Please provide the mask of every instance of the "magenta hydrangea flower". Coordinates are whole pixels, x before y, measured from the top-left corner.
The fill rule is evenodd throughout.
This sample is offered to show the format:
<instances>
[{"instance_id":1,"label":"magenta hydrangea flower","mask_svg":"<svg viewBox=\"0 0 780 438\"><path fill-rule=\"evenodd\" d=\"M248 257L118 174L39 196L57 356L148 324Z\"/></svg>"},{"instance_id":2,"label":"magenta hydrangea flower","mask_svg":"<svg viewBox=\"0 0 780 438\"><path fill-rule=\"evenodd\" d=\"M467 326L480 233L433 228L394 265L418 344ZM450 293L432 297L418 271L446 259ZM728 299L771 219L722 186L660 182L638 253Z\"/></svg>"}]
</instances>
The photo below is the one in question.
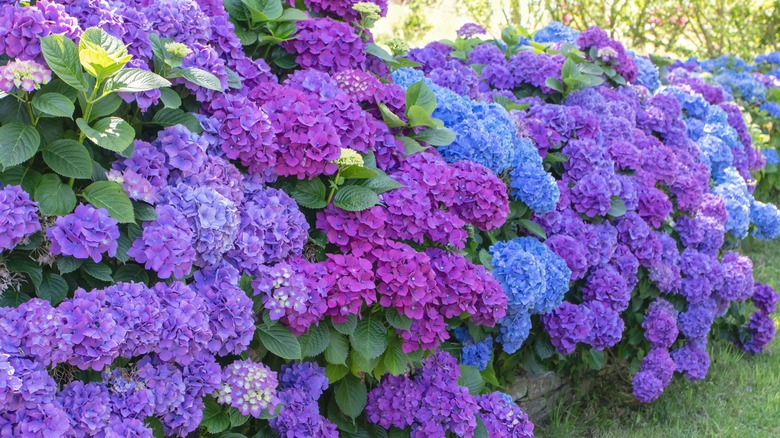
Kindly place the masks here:
<instances>
[{"instance_id":1,"label":"magenta hydrangea flower","mask_svg":"<svg viewBox=\"0 0 780 438\"><path fill-rule=\"evenodd\" d=\"M381 82L373 74L359 70L343 70L333 74L332 78L344 92L346 92L354 101L361 102L368 102L381 101L384 96L384 89Z\"/></svg>"},{"instance_id":2,"label":"magenta hydrangea flower","mask_svg":"<svg viewBox=\"0 0 780 438\"><path fill-rule=\"evenodd\" d=\"M0 189L0 251L12 249L26 238L33 234L41 229L40 219L38 214L37 203L32 201L28 193L22 190L21 186L12 186L8 185Z\"/></svg>"},{"instance_id":3,"label":"magenta hydrangea flower","mask_svg":"<svg viewBox=\"0 0 780 438\"><path fill-rule=\"evenodd\" d=\"M82 259L90 258L96 263L100 262L104 253L114 258L118 245L117 240L119 236L118 221L110 217L107 210L101 208L97 209L90 205L79 204L74 212L65 216L58 217L54 225L47 230L47 236L51 241L51 254L56 255L64 255Z\"/></svg>"},{"instance_id":4,"label":"magenta hydrangea flower","mask_svg":"<svg viewBox=\"0 0 780 438\"><path fill-rule=\"evenodd\" d=\"M161 205L156 208L157 218L153 221L144 224L142 234L134 241L127 254L138 262L144 264L145 268L156 272L161 279L172 278L181 279L189 274L196 259L196 254L193 246L194 236L186 217L174 207L167 205Z\"/></svg>"},{"instance_id":5,"label":"magenta hydrangea flower","mask_svg":"<svg viewBox=\"0 0 780 438\"><path fill-rule=\"evenodd\" d=\"M278 384L277 373L261 363L253 362L249 360L241 360L234 362L223 369L222 378L222 385L216 394L218 402L230 405L238 409L241 414L258 418L264 410L272 412L279 403L276 388Z\"/></svg>"},{"instance_id":6,"label":"magenta hydrangea flower","mask_svg":"<svg viewBox=\"0 0 780 438\"><path fill-rule=\"evenodd\" d=\"M325 209L317 212L316 227L325 233L329 242L337 246L345 253L350 253L359 257L370 256L375 246L380 246L385 242L387 213L385 208L381 206L375 206L365 210L354 212L346 211L329 204Z\"/></svg>"},{"instance_id":7,"label":"magenta hydrangea flower","mask_svg":"<svg viewBox=\"0 0 780 438\"><path fill-rule=\"evenodd\" d=\"M328 287L326 301L328 309L326 313L332 316L334 323L344 323L349 315L358 314L363 304L370 305L377 302L376 291L377 286L374 281L374 275L371 262L364 258L360 258L352 255L328 254L325 263L325 272L324 280Z\"/></svg>"},{"instance_id":8,"label":"magenta hydrangea flower","mask_svg":"<svg viewBox=\"0 0 780 438\"><path fill-rule=\"evenodd\" d=\"M65 12L62 5L47 0L43 0L30 6L25 6L20 3L12 2L4 2L0 10L0 52L11 58L26 60L41 59L40 38L53 34L62 34L69 39L75 39L81 34L81 30L76 19Z\"/></svg>"},{"instance_id":9,"label":"magenta hydrangea flower","mask_svg":"<svg viewBox=\"0 0 780 438\"><path fill-rule=\"evenodd\" d=\"M436 275L431 266L431 260L425 253L417 252L408 245L391 241L387 241L383 247L376 248L374 252L377 259L375 273L380 305L384 307L393 307L402 314L412 319L422 319L427 304L439 302L442 292L436 282Z\"/></svg>"},{"instance_id":10,"label":"magenta hydrangea flower","mask_svg":"<svg viewBox=\"0 0 780 438\"><path fill-rule=\"evenodd\" d=\"M452 201L452 210L462 218L465 222L469 223L482 230L488 231L499 227L504 224L509 213L509 200L506 186L493 172L481 165L470 161L459 161L451 165L454 169L451 181L457 194Z\"/></svg>"}]
</instances>

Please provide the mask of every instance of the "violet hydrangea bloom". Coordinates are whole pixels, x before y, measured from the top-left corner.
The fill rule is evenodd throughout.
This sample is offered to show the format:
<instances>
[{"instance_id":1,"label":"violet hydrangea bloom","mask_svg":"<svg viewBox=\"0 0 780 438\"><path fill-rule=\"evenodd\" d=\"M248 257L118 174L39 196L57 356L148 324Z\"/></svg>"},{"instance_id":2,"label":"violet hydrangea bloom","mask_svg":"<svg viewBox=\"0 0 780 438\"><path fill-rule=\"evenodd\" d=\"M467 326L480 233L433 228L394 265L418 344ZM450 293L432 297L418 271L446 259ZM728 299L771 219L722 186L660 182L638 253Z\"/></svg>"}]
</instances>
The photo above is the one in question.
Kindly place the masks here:
<instances>
[{"instance_id":1,"label":"violet hydrangea bloom","mask_svg":"<svg viewBox=\"0 0 780 438\"><path fill-rule=\"evenodd\" d=\"M97 209L90 205L79 204L73 213L57 218L55 225L47 229L47 236L51 241L51 253L55 255L64 255L82 259L90 258L96 263L101 261L103 253L107 253L110 257L115 257L118 245L117 240L119 236L118 221L110 217L107 210L101 208Z\"/></svg>"},{"instance_id":2,"label":"violet hydrangea bloom","mask_svg":"<svg viewBox=\"0 0 780 438\"><path fill-rule=\"evenodd\" d=\"M489 394L484 394L477 397L477 402L480 409L478 414L486 426L489 436L496 437L533 438L534 424L530 421L525 413L513 401L509 395L498 392L494 392Z\"/></svg>"},{"instance_id":3,"label":"violet hydrangea bloom","mask_svg":"<svg viewBox=\"0 0 780 438\"><path fill-rule=\"evenodd\" d=\"M335 72L346 69L353 69L362 67L367 59L363 41L347 23L338 22L328 18L315 18L309 20L297 21L296 26L297 30L295 34L296 38L280 45L290 53L296 54L296 62L304 68L312 68L327 72Z\"/></svg>"},{"instance_id":4,"label":"violet hydrangea bloom","mask_svg":"<svg viewBox=\"0 0 780 438\"><path fill-rule=\"evenodd\" d=\"M584 305L577 305L567 302L563 302L560 306L551 312L542 316L542 321L550 337L551 342L558 352L565 355L572 353L576 347L577 343L586 341L592 329L592 321L589 308Z\"/></svg>"},{"instance_id":5,"label":"violet hydrangea bloom","mask_svg":"<svg viewBox=\"0 0 780 438\"><path fill-rule=\"evenodd\" d=\"M658 298L648 307L647 313L641 327L645 330L645 337L653 348L670 348L677 338L678 334L677 319L678 313L670 303L662 299Z\"/></svg>"},{"instance_id":6,"label":"violet hydrangea bloom","mask_svg":"<svg viewBox=\"0 0 780 438\"><path fill-rule=\"evenodd\" d=\"M100 432L108 425L110 418L110 409L108 388L104 385L92 382L85 384L80 381L73 381L57 394L57 399L68 414L75 434L87 436Z\"/></svg>"},{"instance_id":7,"label":"violet hydrangea bloom","mask_svg":"<svg viewBox=\"0 0 780 438\"><path fill-rule=\"evenodd\" d=\"M271 370L263 364L245 360L238 360L224 368L222 378L222 385L216 394L219 402L235 407L244 415L248 415L258 418L265 409L272 412L279 403L276 388L278 384L277 373Z\"/></svg>"},{"instance_id":8,"label":"violet hydrangea bloom","mask_svg":"<svg viewBox=\"0 0 780 438\"><path fill-rule=\"evenodd\" d=\"M474 23L466 23L457 30L456 34L461 38L467 39L472 38L478 35L483 35L487 33L484 27L478 24Z\"/></svg>"},{"instance_id":9,"label":"violet hydrangea bloom","mask_svg":"<svg viewBox=\"0 0 780 438\"><path fill-rule=\"evenodd\" d=\"M311 362L302 362L282 366L282 373L280 377L281 389L279 396L282 406L279 415L269 421L272 428L283 437L296 438L313 437L334 438L338 437L336 426L320 414L317 401L328 386L325 369Z\"/></svg>"},{"instance_id":10,"label":"violet hydrangea bloom","mask_svg":"<svg viewBox=\"0 0 780 438\"><path fill-rule=\"evenodd\" d=\"M752 300L754 305L759 312L764 315L769 315L774 313L778 299L780 299L780 295L772 289L772 287L766 284L756 282L754 285Z\"/></svg>"},{"instance_id":11,"label":"violet hydrangea bloom","mask_svg":"<svg viewBox=\"0 0 780 438\"><path fill-rule=\"evenodd\" d=\"M0 66L0 90L10 94L15 88L28 93L38 89L43 85L47 84L51 79L51 70L34 61L15 60L3 66Z\"/></svg>"},{"instance_id":12,"label":"violet hydrangea bloom","mask_svg":"<svg viewBox=\"0 0 780 438\"><path fill-rule=\"evenodd\" d=\"M183 278L189 274L197 255L193 247L194 236L186 217L175 208L169 205L161 205L156 208L157 218L153 221L144 224L142 233L127 251L128 256L132 257L138 262L144 264L146 269L150 269L156 272L160 278L164 279L172 276L177 279Z\"/></svg>"},{"instance_id":13,"label":"violet hydrangea bloom","mask_svg":"<svg viewBox=\"0 0 780 438\"><path fill-rule=\"evenodd\" d=\"M12 186L8 185L0 189L0 251L9 250L13 248L20 243L26 238L41 229L40 220L38 213L37 204L31 200L29 194L22 190L21 186Z\"/></svg>"},{"instance_id":14,"label":"violet hydrangea bloom","mask_svg":"<svg viewBox=\"0 0 780 438\"><path fill-rule=\"evenodd\" d=\"M775 323L771 316L754 313L751 317L746 329L748 339L740 343L742 349L753 354L758 354L763 352L764 348L770 344L774 338L776 331Z\"/></svg>"}]
</instances>

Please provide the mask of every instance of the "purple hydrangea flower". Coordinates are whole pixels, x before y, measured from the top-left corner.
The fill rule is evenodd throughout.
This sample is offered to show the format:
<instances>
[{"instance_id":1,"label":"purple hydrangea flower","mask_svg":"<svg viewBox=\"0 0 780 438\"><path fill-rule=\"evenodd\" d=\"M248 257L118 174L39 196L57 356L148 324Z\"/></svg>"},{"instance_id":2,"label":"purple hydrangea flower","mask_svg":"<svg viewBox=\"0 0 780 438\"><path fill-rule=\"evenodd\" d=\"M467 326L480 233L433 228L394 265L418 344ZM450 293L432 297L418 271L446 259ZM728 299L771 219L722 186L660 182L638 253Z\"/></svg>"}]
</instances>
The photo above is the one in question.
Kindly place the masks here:
<instances>
[{"instance_id":1,"label":"purple hydrangea flower","mask_svg":"<svg viewBox=\"0 0 780 438\"><path fill-rule=\"evenodd\" d=\"M645 338L649 341L652 348L669 348L675 341L679 333L677 325L677 319L678 313L672 305L663 299L657 298L648 308L642 327L645 331Z\"/></svg>"},{"instance_id":2,"label":"purple hydrangea flower","mask_svg":"<svg viewBox=\"0 0 780 438\"><path fill-rule=\"evenodd\" d=\"M567 302L563 302L560 306L549 313L542 316L542 321L546 330L550 337L551 342L558 352L565 355L571 354L575 350L577 343L586 341L590 335L590 333L593 328L590 313L590 309L584 305L577 305Z\"/></svg>"},{"instance_id":3,"label":"purple hydrangea flower","mask_svg":"<svg viewBox=\"0 0 780 438\"><path fill-rule=\"evenodd\" d=\"M190 274L192 266L196 259L196 253L193 247L194 235L186 217L174 207L169 205L161 205L156 208L157 216L155 220L144 224L142 233L127 252L128 256L132 257L138 262L144 264L146 269L150 269L156 272L160 278L165 279L172 276L177 279L181 279Z\"/></svg>"},{"instance_id":4,"label":"purple hydrangea flower","mask_svg":"<svg viewBox=\"0 0 780 438\"><path fill-rule=\"evenodd\" d=\"M279 403L276 388L278 383L277 378L277 373L271 370L263 364L253 362L249 360L236 361L224 368L222 376L222 386L216 393L218 402L235 407L242 415L250 415L257 418L266 410L272 412Z\"/></svg>"},{"instance_id":5,"label":"purple hydrangea flower","mask_svg":"<svg viewBox=\"0 0 780 438\"><path fill-rule=\"evenodd\" d=\"M90 258L96 263L101 261L103 253L107 253L110 257L115 257L118 245L117 240L119 236L118 221L110 217L107 210L101 208L97 209L90 205L81 204L76 207L75 212L58 218L53 226L47 229L47 236L51 241L51 254L56 255L64 255L82 259Z\"/></svg>"},{"instance_id":6,"label":"purple hydrangea flower","mask_svg":"<svg viewBox=\"0 0 780 438\"><path fill-rule=\"evenodd\" d=\"M766 284L756 282L754 285L752 300L754 305L759 312L764 315L769 315L774 313L776 305L780 296L777 292L772 289L772 287Z\"/></svg>"},{"instance_id":7,"label":"purple hydrangea flower","mask_svg":"<svg viewBox=\"0 0 780 438\"><path fill-rule=\"evenodd\" d=\"M508 395L497 392L487 394L481 395L477 397L477 403L479 407L479 416L487 428L488 436L499 438L533 438L534 424L529 420L527 416L512 400Z\"/></svg>"},{"instance_id":8,"label":"purple hydrangea flower","mask_svg":"<svg viewBox=\"0 0 780 438\"><path fill-rule=\"evenodd\" d=\"M328 18L316 18L308 20L297 21L295 39L281 44L289 53L296 54L296 62L304 68L312 68L327 72L335 72L347 69L362 69L366 59L366 54L363 41L347 23L338 22Z\"/></svg>"},{"instance_id":9,"label":"purple hydrangea flower","mask_svg":"<svg viewBox=\"0 0 780 438\"><path fill-rule=\"evenodd\" d=\"M85 384L79 381L74 381L66 386L57 394L57 399L70 418L73 430L76 435L88 436L96 434L109 424L110 416L110 408L108 388L104 385L92 382Z\"/></svg>"},{"instance_id":10,"label":"purple hydrangea flower","mask_svg":"<svg viewBox=\"0 0 780 438\"><path fill-rule=\"evenodd\" d=\"M40 221L36 202L31 201L29 194L22 190L21 186L5 186L0 191L0 251L12 249L26 238L41 229Z\"/></svg>"}]
</instances>

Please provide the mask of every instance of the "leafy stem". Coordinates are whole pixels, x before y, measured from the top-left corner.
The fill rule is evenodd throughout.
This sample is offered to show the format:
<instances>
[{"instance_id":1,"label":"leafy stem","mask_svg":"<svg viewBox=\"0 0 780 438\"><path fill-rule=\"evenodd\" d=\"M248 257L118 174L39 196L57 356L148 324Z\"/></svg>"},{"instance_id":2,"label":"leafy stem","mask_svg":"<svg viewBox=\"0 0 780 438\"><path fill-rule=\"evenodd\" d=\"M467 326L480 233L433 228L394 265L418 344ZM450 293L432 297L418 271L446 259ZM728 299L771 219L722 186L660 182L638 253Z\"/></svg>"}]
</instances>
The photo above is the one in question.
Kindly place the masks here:
<instances>
[{"instance_id":1,"label":"leafy stem","mask_svg":"<svg viewBox=\"0 0 780 438\"><path fill-rule=\"evenodd\" d=\"M337 191L339 185L338 182L340 178L341 172L341 166L339 166L339 168L336 174L335 178L330 181L330 191L326 200L326 205L330 204L336 191Z\"/></svg>"}]
</instances>

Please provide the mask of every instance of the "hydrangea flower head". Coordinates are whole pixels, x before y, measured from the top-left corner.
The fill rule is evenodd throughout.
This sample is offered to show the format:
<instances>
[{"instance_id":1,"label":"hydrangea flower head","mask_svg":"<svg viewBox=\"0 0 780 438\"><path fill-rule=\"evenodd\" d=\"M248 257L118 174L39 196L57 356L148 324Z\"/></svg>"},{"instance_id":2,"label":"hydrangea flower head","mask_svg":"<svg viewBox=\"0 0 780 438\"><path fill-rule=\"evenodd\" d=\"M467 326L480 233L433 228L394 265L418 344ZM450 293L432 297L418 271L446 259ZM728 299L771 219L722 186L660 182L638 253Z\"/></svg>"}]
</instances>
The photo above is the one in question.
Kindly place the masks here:
<instances>
[{"instance_id":1,"label":"hydrangea flower head","mask_svg":"<svg viewBox=\"0 0 780 438\"><path fill-rule=\"evenodd\" d=\"M276 388L278 384L277 373L271 370L263 364L245 360L236 361L224 368L222 376L222 385L216 394L218 402L235 407L243 415L248 415L258 418L264 410L273 411L279 402Z\"/></svg>"},{"instance_id":2,"label":"hydrangea flower head","mask_svg":"<svg viewBox=\"0 0 780 438\"><path fill-rule=\"evenodd\" d=\"M43 85L47 84L52 79L52 71L35 61L14 60L9 63L0 67L0 90L10 94L15 88L28 93L38 89Z\"/></svg>"},{"instance_id":3,"label":"hydrangea flower head","mask_svg":"<svg viewBox=\"0 0 780 438\"><path fill-rule=\"evenodd\" d=\"M9 185L0 189L0 251L5 250L10 250L23 241L23 240L41 229L40 219L38 214L37 203L32 201L28 193L23 190L20 186L13 186Z\"/></svg>"},{"instance_id":4,"label":"hydrangea flower head","mask_svg":"<svg viewBox=\"0 0 780 438\"><path fill-rule=\"evenodd\" d=\"M47 229L47 236L51 241L51 253L57 255L66 255L81 259L91 258L95 263L99 263L104 253L114 258L118 245L117 240L119 236L118 221L110 217L106 209L98 209L90 205L79 204L73 213L57 218L55 225Z\"/></svg>"}]
</instances>

